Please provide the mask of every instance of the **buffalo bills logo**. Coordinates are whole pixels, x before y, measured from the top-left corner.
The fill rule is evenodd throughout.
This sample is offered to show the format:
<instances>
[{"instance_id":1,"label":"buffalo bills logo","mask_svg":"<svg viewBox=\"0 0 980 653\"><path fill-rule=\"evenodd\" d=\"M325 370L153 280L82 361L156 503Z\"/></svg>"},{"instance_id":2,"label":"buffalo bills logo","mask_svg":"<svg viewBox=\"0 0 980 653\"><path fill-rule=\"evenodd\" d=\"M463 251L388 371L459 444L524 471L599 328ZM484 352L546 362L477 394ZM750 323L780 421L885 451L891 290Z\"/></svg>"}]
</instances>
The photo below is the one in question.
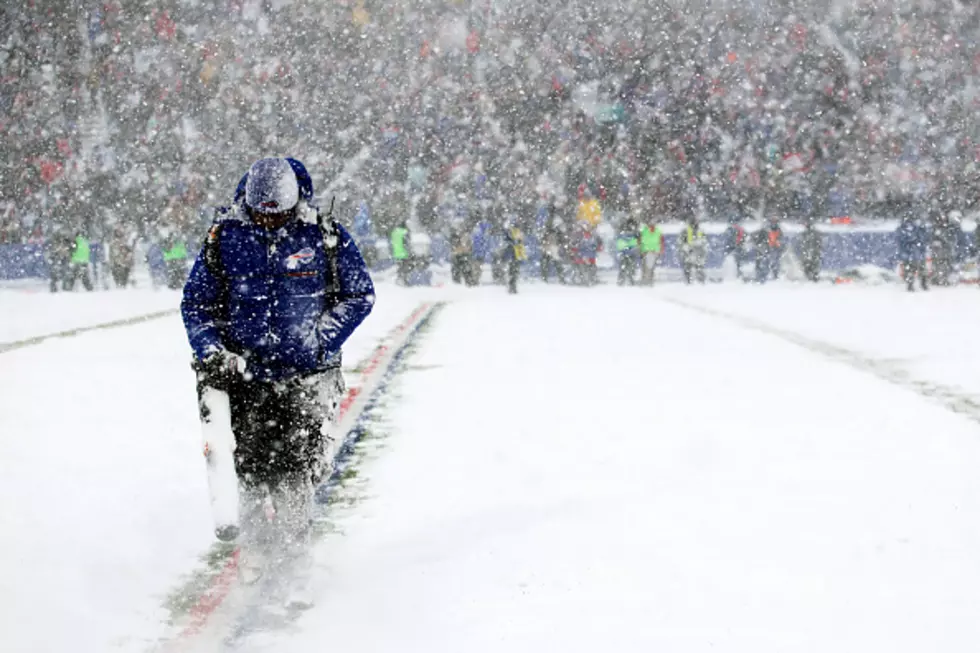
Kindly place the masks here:
<instances>
[{"instance_id":1,"label":"buffalo bills logo","mask_svg":"<svg viewBox=\"0 0 980 653\"><path fill-rule=\"evenodd\" d=\"M313 261L315 257L315 251L311 248L307 247L285 258L287 270L297 270L302 265L308 264Z\"/></svg>"}]
</instances>

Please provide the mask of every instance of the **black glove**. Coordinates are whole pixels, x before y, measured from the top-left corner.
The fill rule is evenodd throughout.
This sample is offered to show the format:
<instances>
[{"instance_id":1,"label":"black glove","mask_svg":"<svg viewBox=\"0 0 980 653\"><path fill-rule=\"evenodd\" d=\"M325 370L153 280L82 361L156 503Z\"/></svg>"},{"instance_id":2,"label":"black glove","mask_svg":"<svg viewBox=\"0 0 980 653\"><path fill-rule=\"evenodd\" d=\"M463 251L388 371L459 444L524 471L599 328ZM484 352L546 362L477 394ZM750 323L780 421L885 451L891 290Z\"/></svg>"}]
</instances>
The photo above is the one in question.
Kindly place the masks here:
<instances>
[{"instance_id":1,"label":"black glove","mask_svg":"<svg viewBox=\"0 0 980 653\"><path fill-rule=\"evenodd\" d=\"M222 348L214 351L201 361L195 361L195 368L202 382L219 389L227 389L229 384L239 379L250 380L251 375L247 370L247 362L242 356Z\"/></svg>"}]
</instances>

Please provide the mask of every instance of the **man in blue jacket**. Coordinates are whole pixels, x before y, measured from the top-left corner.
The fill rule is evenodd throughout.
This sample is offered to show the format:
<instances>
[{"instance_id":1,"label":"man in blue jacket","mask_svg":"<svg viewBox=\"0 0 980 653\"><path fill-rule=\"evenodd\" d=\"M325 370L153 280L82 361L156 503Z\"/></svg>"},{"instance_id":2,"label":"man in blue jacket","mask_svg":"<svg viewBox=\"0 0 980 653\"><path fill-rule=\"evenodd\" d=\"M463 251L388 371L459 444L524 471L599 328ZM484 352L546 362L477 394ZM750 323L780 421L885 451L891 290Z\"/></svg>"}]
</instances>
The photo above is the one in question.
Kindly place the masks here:
<instances>
[{"instance_id":1,"label":"man in blue jacket","mask_svg":"<svg viewBox=\"0 0 980 653\"><path fill-rule=\"evenodd\" d=\"M928 284L926 272L926 266L927 250L929 234L924 225L910 215L905 215L897 231L897 235L899 259L902 267L902 274L909 292L914 291L915 281L917 274L922 290L928 290Z\"/></svg>"},{"instance_id":2,"label":"man in blue jacket","mask_svg":"<svg viewBox=\"0 0 980 653\"><path fill-rule=\"evenodd\" d=\"M230 401L232 429L236 437L235 463L242 490L266 513L275 512L278 497L301 508L297 515L311 506L315 484L328 473L336 448L329 429L345 388L340 370L342 345L373 308L374 288L360 253L346 230L313 206L313 184L304 166L294 159L268 158L254 162L239 187L234 205L218 214L184 287L181 309L200 385L226 390ZM247 505L243 519L249 520Z\"/></svg>"}]
</instances>

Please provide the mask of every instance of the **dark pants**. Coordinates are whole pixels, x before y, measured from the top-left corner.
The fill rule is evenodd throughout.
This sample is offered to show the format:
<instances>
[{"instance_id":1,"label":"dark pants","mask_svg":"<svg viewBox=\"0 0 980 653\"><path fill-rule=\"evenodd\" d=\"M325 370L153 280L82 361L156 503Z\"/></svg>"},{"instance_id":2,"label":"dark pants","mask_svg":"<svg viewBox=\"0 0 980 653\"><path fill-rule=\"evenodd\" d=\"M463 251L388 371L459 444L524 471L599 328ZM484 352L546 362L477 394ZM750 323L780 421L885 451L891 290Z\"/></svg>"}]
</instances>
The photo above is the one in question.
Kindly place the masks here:
<instances>
[{"instance_id":1,"label":"dark pants","mask_svg":"<svg viewBox=\"0 0 980 653\"><path fill-rule=\"evenodd\" d=\"M777 249L770 250L768 257L768 265L771 276L774 280L778 280L781 269L781 250Z\"/></svg>"},{"instance_id":2,"label":"dark pants","mask_svg":"<svg viewBox=\"0 0 980 653\"><path fill-rule=\"evenodd\" d=\"M53 262L49 264L50 290L53 294L60 289L67 289L68 280L71 274L71 269L68 263Z\"/></svg>"},{"instance_id":3,"label":"dark pants","mask_svg":"<svg viewBox=\"0 0 980 653\"><path fill-rule=\"evenodd\" d=\"M925 263L918 261L907 261L902 263L903 277L907 286L908 291L914 291L915 282L916 276L918 276L922 290L928 290L928 283L925 271Z\"/></svg>"},{"instance_id":4,"label":"dark pants","mask_svg":"<svg viewBox=\"0 0 980 653\"><path fill-rule=\"evenodd\" d=\"M329 429L337 414L344 387L343 377L339 368L279 382L246 382L238 378L230 379L226 375L210 376L198 367L198 393L201 398L206 384L228 392L231 414L231 425L236 441L235 464L240 490L239 502L242 533L248 543L247 551L273 553L277 559L287 556L302 558L305 553L312 518L315 487L328 476L338 443ZM200 401L202 416L208 408Z\"/></svg>"},{"instance_id":5,"label":"dark pants","mask_svg":"<svg viewBox=\"0 0 980 653\"><path fill-rule=\"evenodd\" d=\"M506 280L507 272L505 260L501 257L494 257L491 263L491 275L493 283L498 284L504 284Z\"/></svg>"},{"instance_id":6,"label":"dark pants","mask_svg":"<svg viewBox=\"0 0 980 653\"><path fill-rule=\"evenodd\" d=\"M396 281L403 285L408 285L408 279L411 266L411 263L409 259L398 259L396 262Z\"/></svg>"},{"instance_id":7,"label":"dark pants","mask_svg":"<svg viewBox=\"0 0 980 653\"><path fill-rule=\"evenodd\" d=\"M452 281L457 284L464 283L468 286L477 285L473 283L473 275L471 259L471 255L467 253L460 253L452 255L451 264L451 269Z\"/></svg>"},{"instance_id":8,"label":"dark pants","mask_svg":"<svg viewBox=\"0 0 980 653\"><path fill-rule=\"evenodd\" d=\"M804 274L809 281L815 282L819 281L819 277L821 262L819 258L804 257L802 262Z\"/></svg>"},{"instance_id":9,"label":"dark pants","mask_svg":"<svg viewBox=\"0 0 980 653\"><path fill-rule=\"evenodd\" d=\"M682 263L682 271L685 283L690 284L696 281L701 284L706 283L706 274L704 265L694 261L690 261Z\"/></svg>"},{"instance_id":10,"label":"dark pants","mask_svg":"<svg viewBox=\"0 0 980 653\"><path fill-rule=\"evenodd\" d=\"M296 480L318 483L328 461L324 460L325 448L324 424L334 418L343 390L343 381L339 369L277 382L247 382L240 380L211 384L229 392L232 428L236 441L236 470L243 488L265 485L272 488L285 483L295 484ZM199 378L198 394L208 382Z\"/></svg>"},{"instance_id":11,"label":"dark pants","mask_svg":"<svg viewBox=\"0 0 980 653\"><path fill-rule=\"evenodd\" d=\"M736 272L737 278L741 279L746 282L751 281L751 276L743 274L742 266L746 262L747 258L745 250L741 247L738 247L731 252L736 266Z\"/></svg>"},{"instance_id":12,"label":"dark pants","mask_svg":"<svg viewBox=\"0 0 980 653\"><path fill-rule=\"evenodd\" d=\"M548 282L551 275L551 268L554 266L556 278L561 285L566 283L564 266L561 259L544 254L541 259L541 275L543 281Z\"/></svg>"},{"instance_id":13,"label":"dark pants","mask_svg":"<svg viewBox=\"0 0 980 653\"><path fill-rule=\"evenodd\" d=\"M577 262L573 264L573 273L574 283L587 286L595 285L598 283L597 268L596 263L592 262Z\"/></svg>"},{"instance_id":14,"label":"dark pants","mask_svg":"<svg viewBox=\"0 0 980 653\"><path fill-rule=\"evenodd\" d=\"M770 279L778 279L780 270L780 253L776 250L757 252L756 257L757 282L764 283Z\"/></svg>"},{"instance_id":15,"label":"dark pants","mask_svg":"<svg viewBox=\"0 0 980 653\"><path fill-rule=\"evenodd\" d=\"M185 259L175 259L166 262L167 288L177 290L183 288L187 275L187 267Z\"/></svg>"},{"instance_id":16,"label":"dark pants","mask_svg":"<svg viewBox=\"0 0 980 653\"><path fill-rule=\"evenodd\" d=\"M636 262L633 256L632 252L621 252L618 263L618 271L617 284L621 286L624 285L634 285L635 281L635 274Z\"/></svg>"},{"instance_id":17,"label":"dark pants","mask_svg":"<svg viewBox=\"0 0 980 653\"><path fill-rule=\"evenodd\" d=\"M131 270L131 266L128 266L120 264L113 264L111 267L111 272L116 286L122 288L128 286Z\"/></svg>"},{"instance_id":18,"label":"dark pants","mask_svg":"<svg viewBox=\"0 0 980 653\"><path fill-rule=\"evenodd\" d=\"M80 277L83 285L86 291L93 291L93 285L89 269L89 265L85 264L76 264L74 263L69 266L69 271L64 283L64 288L67 292L73 290L76 279Z\"/></svg>"},{"instance_id":19,"label":"dark pants","mask_svg":"<svg viewBox=\"0 0 980 653\"><path fill-rule=\"evenodd\" d=\"M517 294L517 284L521 266L520 261L513 260L508 262L507 266L507 270L508 292L512 294Z\"/></svg>"}]
</instances>

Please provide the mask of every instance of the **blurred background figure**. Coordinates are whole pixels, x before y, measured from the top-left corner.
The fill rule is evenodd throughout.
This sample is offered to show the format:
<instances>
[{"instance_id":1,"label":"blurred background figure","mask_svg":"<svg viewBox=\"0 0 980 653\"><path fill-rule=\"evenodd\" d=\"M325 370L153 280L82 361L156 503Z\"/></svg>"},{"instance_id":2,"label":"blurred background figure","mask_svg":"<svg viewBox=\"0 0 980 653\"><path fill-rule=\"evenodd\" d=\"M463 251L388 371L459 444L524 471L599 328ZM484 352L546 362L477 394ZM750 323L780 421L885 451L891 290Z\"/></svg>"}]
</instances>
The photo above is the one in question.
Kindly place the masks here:
<instances>
[{"instance_id":1,"label":"blurred background figure","mask_svg":"<svg viewBox=\"0 0 980 653\"><path fill-rule=\"evenodd\" d=\"M411 265L410 246L410 236L409 231L405 222L402 222L391 231L390 238L392 258L396 267L396 282L402 285L408 285L408 277Z\"/></svg>"},{"instance_id":2,"label":"blurred background figure","mask_svg":"<svg viewBox=\"0 0 980 653\"><path fill-rule=\"evenodd\" d=\"M588 222L582 221L576 223L576 230L573 237L572 252L573 274L574 284L586 286L590 286L598 284L597 260L598 254L602 248L600 239Z\"/></svg>"},{"instance_id":3,"label":"blurred background figure","mask_svg":"<svg viewBox=\"0 0 980 653\"><path fill-rule=\"evenodd\" d=\"M705 267L707 258L707 240L697 217L691 217L688 223L681 233L681 240L679 250L684 281L687 285L696 280L699 283L705 283L706 279Z\"/></svg>"},{"instance_id":4,"label":"blurred background figure","mask_svg":"<svg viewBox=\"0 0 980 653\"><path fill-rule=\"evenodd\" d=\"M542 280L548 283L552 277L552 271L554 271L554 276L561 285L566 283L565 261L568 247L568 239L563 220L552 212L549 214L545 227L540 250L541 254L540 268Z\"/></svg>"},{"instance_id":5,"label":"blurred background figure","mask_svg":"<svg viewBox=\"0 0 980 653\"><path fill-rule=\"evenodd\" d=\"M517 285L522 263L527 260L527 254L525 245L523 232L516 223L512 223L505 229L505 236L504 259L507 265L507 280L508 292L515 295L518 291Z\"/></svg>"},{"instance_id":6,"label":"blurred background figure","mask_svg":"<svg viewBox=\"0 0 980 653\"><path fill-rule=\"evenodd\" d=\"M50 283L49 287L52 294L60 289L68 291L68 284L71 273L71 262L74 245L68 231L56 224L50 231L44 246L45 258L48 269Z\"/></svg>"},{"instance_id":7,"label":"blurred background figure","mask_svg":"<svg viewBox=\"0 0 980 653\"><path fill-rule=\"evenodd\" d=\"M91 249L89 240L82 232L78 232L72 245L69 273L65 285L65 290L69 291L73 290L76 280L80 278L86 291L93 291L93 286L90 269L91 261Z\"/></svg>"},{"instance_id":8,"label":"blurred background figure","mask_svg":"<svg viewBox=\"0 0 980 653\"><path fill-rule=\"evenodd\" d=\"M821 267L822 257L822 235L816 228L812 220L808 220L805 225L800 242L800 252L804 275L807 280L814 282L818 282Z\"/></svg>"},{"instance_id":9,"label":"blurred background figure","mask_svg":"<svg viewBox=\"0 0 980 653\"><path fill-rule=\"evenodd\" d=\"M126 288L129 284L134 263L135 245L132 238L128 234L125 228L117 225L109 245L109 264L112 277L117 288Z\"/></svg>"},{"instance_id":10,"label":"blurred background figure","mask_svg":"<svg viewBox=\"0 0 980 653\"><path fill-rule=\"evenodd\" d=\"M465 225L457 224L451 228L449 236L449 244L451 249L450 264L451 278L454 283L459 284L464 283L468 286L473 286L472 259L473 244L471 235L465 231Z\"/></svg>"},{"instance_id":11,"label":"blurred background figure","mask_svg":"<svg viewBox=\"0 0 980 653\"><path fill-rule=\"evenodd\" d=\"M898 252L902 276L909 292L915 291L916 276L919 280L922 290L928 290L928 284L926 270L927 247L929 236L923 223L910 214L905 214L897 230Z\"/></svg>"},{"instance_id":12,"label":"blurred background figure","mask_svg":"<svg viewBox=\"0 0 980 653\"><path fill-rule=\"evenodd\" d=\"M731 257L732 261L731 264L734 268L734 277L749 281L749 277L743 273L743 266L747 259L746 244L746 233L744 228L739 223L737 216L731 218L724 234L723 249L723 257Z\"/></svg>"},{"instance_id":13,"label":"blurred background figure","mask_svg":"<svg viewBox=\"0 0 980 653\"><path fill-rule=\"evenodd\" d=\"M163 258L166 271L166 284L169 289L176 290L183 288L188 272L188 253L185 240L178 231L172 231L164 238Z\"/></svg>"},{"instance_id":14,"label":"blurred background figure","mask_svg":"<svg viewBox=\"0 0 980 653\"><path fill-rule=\"evenodd\" d=\"M630 216L622 219L616 239L616 248L618 275L616 285L634 285L637 263L640 256L639 246L640 236L636 220Z\"/></svg>"},{"instance_id":15,"label":"blurred background figure","mask_svg":"<svg viewBox=\"0 0 980 653\"><path fill-rule=\"evenodd\" d=\"M640 249L642 269L641 284L647 286L654 285L656 267L660 260L664 246L664 235L658 223L652 218L640 226Z\"/></svg>"},{"instance_id":16,"label":"blurred background figure","mask_svg":"<svg viewBox=\"0 0 980 653\"><path fill-rule=\"evenodd\" d=\"M755 244L757 279L758 283L764 283L771 279L779 279L781 262L783 250L783 232L778 219L772 218L756 233Z\"/></svg>"},{"instance_id":17,"label":"blurred background figure","mask_svg":"<svg viewBox=\"0 0 980 653\"><path fill-rule=\"evenodd\" d=\"M933 205L930 209L930 214L932 225L931 253L932 261L932 281L934 285L943 286L948 286L953 284L955 280L955 269L959 239L960 226L941 206Z\"/></svg>"}]
</instances>

